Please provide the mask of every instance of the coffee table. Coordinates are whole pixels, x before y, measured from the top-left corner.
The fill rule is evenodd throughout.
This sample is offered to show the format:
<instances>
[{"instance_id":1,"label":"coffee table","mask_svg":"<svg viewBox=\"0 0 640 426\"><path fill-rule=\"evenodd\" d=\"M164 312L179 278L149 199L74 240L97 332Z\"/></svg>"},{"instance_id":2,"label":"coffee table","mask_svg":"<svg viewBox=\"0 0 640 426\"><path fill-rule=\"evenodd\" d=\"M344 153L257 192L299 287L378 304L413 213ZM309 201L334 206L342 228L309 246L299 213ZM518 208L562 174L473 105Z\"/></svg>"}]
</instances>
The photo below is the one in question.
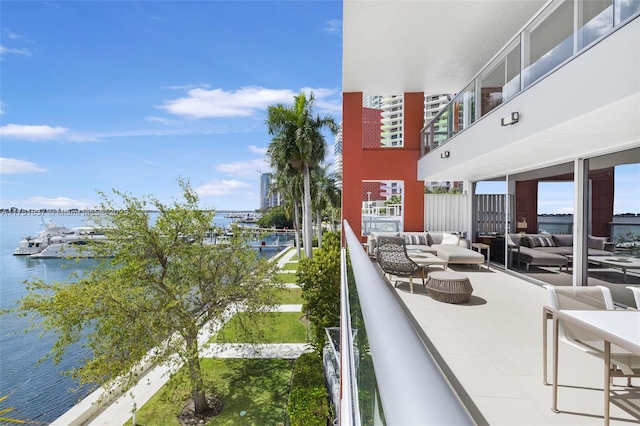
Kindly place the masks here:
<instances>
[{"instance_id":1,"label":"coffee table","mask_svg":"<svg viewBox=\"0 0 640 426\"><path fill-rule=\"evenodd\" d=\"M623 274L623 282L626 283L626 273L627 269L640 269L640 258L630 257L620 257L614 255L614 256L588 256L588 262L612 268L617 268L622 270Z\"/></svg>"},{"instance_id":2,"label":"coffee table","mask_svg":"<svg viewBox=\"0 0 640 426\"><path fill-rule=\"evenodd\" d=\"M448 262L432 253L416 251L417 252L409 251L407 253L410 259L419 265L425 267L431 266L432 265L441 266L446 270Z\"/></svg>"},{"instance_id":3,"label":"coffee table","mask_svg":"<svg viewBox=\"0 0 640 426\"><path fill-rule=\"evenodd\" d=\"M410 259L420 266L423 284L425 284L425 268L428 268L433 265L438 266L442 266L443 271L447 269L448 262L445 260L440 258L434 254L428 252L414 251L408 251L407 253Z\"/></svg>"}]
</instances>

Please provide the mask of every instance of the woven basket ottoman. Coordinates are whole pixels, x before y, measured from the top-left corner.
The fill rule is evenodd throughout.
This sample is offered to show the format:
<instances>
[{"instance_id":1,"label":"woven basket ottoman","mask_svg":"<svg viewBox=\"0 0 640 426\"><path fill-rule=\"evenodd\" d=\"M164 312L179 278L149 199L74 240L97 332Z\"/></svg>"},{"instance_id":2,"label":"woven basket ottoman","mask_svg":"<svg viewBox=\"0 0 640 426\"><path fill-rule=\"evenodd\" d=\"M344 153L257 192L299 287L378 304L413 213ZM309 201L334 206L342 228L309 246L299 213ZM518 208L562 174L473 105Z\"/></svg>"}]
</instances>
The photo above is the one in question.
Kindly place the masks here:
<instances>
[{"instance_id":1,"label":"woven basket ottoman","mask_svg":"<svg viewBox=\"0 0 640 426\"><path fill-rule=\"evenodd\" d=\"M467 276L460 273L449 271L438 271L429 274L426 286L429 296L435 300L447 303L458 304L468 302L473 291L471 284Z\"/></svg>"}]
</instances>

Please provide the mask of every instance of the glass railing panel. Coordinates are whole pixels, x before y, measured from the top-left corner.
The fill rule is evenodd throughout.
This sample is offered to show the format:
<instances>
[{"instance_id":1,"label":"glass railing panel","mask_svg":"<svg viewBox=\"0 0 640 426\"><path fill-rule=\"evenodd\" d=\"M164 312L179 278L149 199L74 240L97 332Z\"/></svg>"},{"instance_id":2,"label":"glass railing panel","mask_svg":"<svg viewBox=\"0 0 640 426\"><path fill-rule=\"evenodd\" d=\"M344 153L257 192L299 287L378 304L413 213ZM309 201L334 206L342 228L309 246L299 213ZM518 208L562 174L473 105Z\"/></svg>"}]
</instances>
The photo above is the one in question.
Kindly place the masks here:
<instances>
[{"instance_id":1,"label":"glass railing panel","mask_svg":"<svg viewBox=\"0 0 640 426\"><path fill-rule=\"evenodd\" d=\"M591 0L582 4L581 12L579 15L579 21L582 25L578 31L578 49L582 49L609 32L613 29L613 0Z\"/></svg>"},{"instance_id":2,"label":"glass railing panel","mask_svg":"<svg viewBox=\"0 0 640 426\"><path fill-rule=\"evenodd\" d=\"M640 13L640 0L616 0L614 4L615 25L617 25L624 22L631 17L636 15Z\"/></svg>"},{"instance_id":3,"label":"glass railing panel","mask_svg":"<svg viewBox=\"0 0 640 426\"><path fill-rule=\"evenodd\" d=\"M360 422L361 425L385 425L384 416L379 399L378 385L376 379L375 371L369 348L369 344L357 290L351 262L346 261L347 273L347 281L349 298L350 318L353 342L352 351L355 363L355 371L357 395L355 395L359 406Z\"/></svg>"},{"instance_id":4,"label":"glass railing panel","mask_svg":"<svg viewBox=\"0 0 640 426\"><path fill-rule=\"evenodd\" d=\"M574 0L567 0L559 4L551 10L541 15L524 34L528 42L528 55L524 56L525 68L523 74L523 88L526 88L572 56L574 52Z\"/></svg>"},{"instance_id":5,"label":"glass railing panel","mask_svg":"<svg viewBox=\"0 0 640 426\"><path fill-rule=\"evenodd\" d=\"M465 114L471 107L480 109L479 116L483 116L548 74L553 70L588 47L612 32L615 27L637 17L640 13L640 0L591 0L587 1L566 0L549 3L523 31L516 37L488 64L479 72L477 76L460 94L464 93L475 83L478 87L477 92L468 93L470 102L463 101L458 95L439 113L428 122L423 130L424 154L445 143L459 132L473 124L478 116L477 111L469 115L472 121L460 120L459 113ZM480 97L479 101L473 97Z\"/></svg>"},{"instance_id":6,"label":"glass railing panel","mask_svg":"<svg viewBox=\"0 0 640 426\"><path fill-rule=\"evenodd\" d=\"M480 74L479 79L481 102L481 116L483 116L513 96L520 91L520 40L516 39L499 55L486 67L486 71Z\"/></svg>"},{"instance_id":7,"label":"glass railing panel","mask_svg":"<svg viewBox=\"0 0 640 426\"><path fill-rule=\"evenodd\" d=\"M506 48L505 69L505 82L503 88L503 97L506 102L521 91L521 42L519 37Z\"/></svg>"}]
</instances>

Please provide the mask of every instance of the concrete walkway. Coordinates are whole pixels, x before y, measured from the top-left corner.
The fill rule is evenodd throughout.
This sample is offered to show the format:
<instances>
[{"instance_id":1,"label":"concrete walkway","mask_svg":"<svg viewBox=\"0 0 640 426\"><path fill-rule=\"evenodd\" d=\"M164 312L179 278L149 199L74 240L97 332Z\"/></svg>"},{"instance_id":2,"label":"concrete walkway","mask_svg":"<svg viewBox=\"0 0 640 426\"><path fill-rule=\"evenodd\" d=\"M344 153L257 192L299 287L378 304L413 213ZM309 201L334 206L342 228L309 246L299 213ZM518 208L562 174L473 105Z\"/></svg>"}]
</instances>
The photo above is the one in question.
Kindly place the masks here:
<instances>
[{"instance_id":1,"label":"concrete walkway","mask_svg":"<svg viewBox=\"0 0 640 426\"><path fill-rule=\"evenodd\" d=\"M122 425L132 418L134 407L141 408L159 390L166 384L172 374L176 372L181 366L181 362L176 355L169 365L150 367L140 378L137 384L123 395L119 397L110 396L105 394L102 388L98 389L53 422L50 426L117 426ZM230 307L224 316L224 321L206 326L199 338L202 348L201 356L215 358L279 358L294 359L304 353L312 350L307 344L211 344L204 346L211 338L233 315L239 311L236 307ZM273 258L281 268L297 254L295 249L287 249ZM275 308L273 312L301 312L302 305L281 305ZM286 287L298 287L294 283Z\"/></svg>"}]
</instances>

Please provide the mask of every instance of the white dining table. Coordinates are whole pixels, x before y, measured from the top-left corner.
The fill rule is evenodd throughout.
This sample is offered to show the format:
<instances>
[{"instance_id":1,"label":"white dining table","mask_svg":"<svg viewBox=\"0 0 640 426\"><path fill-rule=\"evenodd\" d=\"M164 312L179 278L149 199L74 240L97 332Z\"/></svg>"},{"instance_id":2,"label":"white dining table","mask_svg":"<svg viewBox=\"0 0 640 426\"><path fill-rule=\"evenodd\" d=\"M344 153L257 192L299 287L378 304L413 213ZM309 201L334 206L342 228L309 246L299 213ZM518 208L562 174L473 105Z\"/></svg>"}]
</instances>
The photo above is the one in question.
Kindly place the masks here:
<instances>
[{"instance_id":1,"label":"white dining table","mask_svg":"<svg viewBox=\"0 0 640 426\"><path fill-rule=\"evenodd\" d=\"M563 321L583 329L602 339L604 343L604 424L609 426L610 410L610 383L611 373L610 366L611 348L612 344L634 354L640 355L640 311L630 310L556 310L550 309L553 320L553 394L552 410L557 412L558 354L558 346L559 322Z\"/></svg>"}]
</instances>

